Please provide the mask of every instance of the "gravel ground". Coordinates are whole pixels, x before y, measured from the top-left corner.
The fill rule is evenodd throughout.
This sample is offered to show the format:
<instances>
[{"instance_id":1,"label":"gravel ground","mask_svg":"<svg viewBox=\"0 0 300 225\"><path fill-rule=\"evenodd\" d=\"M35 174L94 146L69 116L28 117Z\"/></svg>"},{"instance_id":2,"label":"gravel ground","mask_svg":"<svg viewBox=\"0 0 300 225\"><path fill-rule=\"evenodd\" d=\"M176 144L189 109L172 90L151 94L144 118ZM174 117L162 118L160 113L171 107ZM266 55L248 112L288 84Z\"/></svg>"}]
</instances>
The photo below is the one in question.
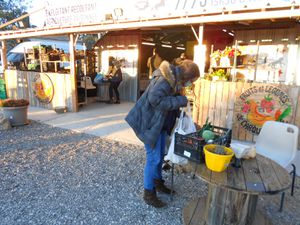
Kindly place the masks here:
<instances>
[{"instance_id":1,"label":"gravel ground","mask_svg":"<svg viewBox=\"0 0 300 225\"><path fill-rule=\"evenodd\" d=\"M167 196L159 195L162 199L168 203L168 207L161 209L156 209L144 204L142 199L143 183L143 167L145 159L143 147L106 140L93 136L53 127L43 124L33 122L29 125L12 129L5 132L0 132L0 224L85 224L124 224L171 225L182 224L181 217L183 207L189 201L198 197L206 195L207 189L206 185L198 179L192 180L189 173L175 175L175 189L177 193L172 202ZM300 225L300 197L299 178L297 178L294 197L287 195L283 214L277 212L280 199L279 195L261 198L258 207L271 218L275 225ZM166 184L170 183L170 172L165 172Z\"/></svg>"}]
</instances>

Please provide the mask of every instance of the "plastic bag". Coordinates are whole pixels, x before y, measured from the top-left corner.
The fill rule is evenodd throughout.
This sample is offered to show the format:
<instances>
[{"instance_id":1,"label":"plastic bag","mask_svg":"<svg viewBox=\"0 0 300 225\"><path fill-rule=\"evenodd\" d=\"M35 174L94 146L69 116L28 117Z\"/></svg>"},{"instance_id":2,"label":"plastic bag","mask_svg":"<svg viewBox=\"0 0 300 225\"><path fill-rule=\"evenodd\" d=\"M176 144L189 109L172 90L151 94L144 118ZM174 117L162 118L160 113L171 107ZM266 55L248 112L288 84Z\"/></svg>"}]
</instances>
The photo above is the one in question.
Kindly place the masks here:
<instances>
[{"instance_id":1,"label":"plastic bag","mask_svg":"<svg viewBox=\"0 0 300 225\"><path fill-rule=\"evenodd\" d=\"M99 73L97 73L96 77L94 79L94 83L97 84L101 84L103 82L104 76L103 74Z\"/></svg>"},{"instance_id":2,"label":"plastic bag","mask_svg":"<svg viewBox=\"0 0 300 225\"><path fill-rule=\"evenodd\" d=\"M253 158L256 156L256 149L254 145L247 145L239 143L236 143L234 142L230 144L230 146L234 152L235 153L235 157L240 159L242 158L246 159Z\"/></svg>"},{"instance_id":3,"label":"plastic bag","mask_svg":"<svg viewBox=\"0 0 300 225\"><path fill-rule=\"evenodd\" d=\"M178 121L177 125L173 131L171 135L171 142L169 147L168 152L164 159L166 160L170 160L172 163L181 164L179 165L187 164L188 160L186 158L179 156L174 153L175 143L175 133L177 132L180 134L184 135L196 132L196 128L194 123L192 119L189 115L190 115L190 106L189 102L187 107L188 113L184 113L184 110L182 110L179 118Z\"/></svg>"}]
</instances>

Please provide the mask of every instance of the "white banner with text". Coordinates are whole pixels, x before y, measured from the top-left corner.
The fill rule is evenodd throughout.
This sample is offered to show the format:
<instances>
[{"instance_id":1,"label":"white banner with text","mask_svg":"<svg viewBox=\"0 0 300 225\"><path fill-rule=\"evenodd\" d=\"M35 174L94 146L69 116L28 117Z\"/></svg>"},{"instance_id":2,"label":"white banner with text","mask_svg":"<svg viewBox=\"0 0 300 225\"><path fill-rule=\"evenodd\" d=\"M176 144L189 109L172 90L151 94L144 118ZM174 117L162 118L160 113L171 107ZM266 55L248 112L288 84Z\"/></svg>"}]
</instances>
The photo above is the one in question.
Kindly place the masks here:
<instances>
[{"instance_id":1,"label":"white banner with text","mask_svg":"<svg viewBox=\"0 0 300 225\"><path fill-rule=\"evenodd\" d=\"M97 0L45 0L45 13L46 17L45 26L61 26L87 24L98 23L110 20L125 20L132 21L144 19L171 18L169 17L200 15L210 13L216 13L226 11L233 11L268 8L289 7L295 6L300 4L300 0L131 0L127 1L121 0L109 0L111 1Z\"/></svg>"}]
</instances>

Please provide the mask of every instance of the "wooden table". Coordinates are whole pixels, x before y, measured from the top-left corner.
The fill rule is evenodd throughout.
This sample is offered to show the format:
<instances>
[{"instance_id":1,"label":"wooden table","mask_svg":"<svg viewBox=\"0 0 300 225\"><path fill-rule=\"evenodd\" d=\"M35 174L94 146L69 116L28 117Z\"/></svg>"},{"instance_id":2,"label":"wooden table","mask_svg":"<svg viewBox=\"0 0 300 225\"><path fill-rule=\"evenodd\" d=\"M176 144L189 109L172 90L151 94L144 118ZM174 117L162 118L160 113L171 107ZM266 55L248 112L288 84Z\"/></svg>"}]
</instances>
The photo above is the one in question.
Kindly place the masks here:
<instances>
[{"instance_id":1,"label":"wooden table","mask_svg":"<svg viewBox=\"0 0 300 225\"><path fill-rule=\"evenodd\" d=\"M199 164L195 175L208 183L208 193L207 197L197 199L189 203L183 210L183 221L185 225L207 225L236 224L240 225L245 224L271 224L269 220L263 214L256 210L256 207L259 195L276 194L289 188L291 184L290 177L287 171L278 164L271 160L258 154L255 159L243 160L240 168L235 168L230 165L224 172L214 172L208 169L205 164Z\"/></svg>"}]
</instances>

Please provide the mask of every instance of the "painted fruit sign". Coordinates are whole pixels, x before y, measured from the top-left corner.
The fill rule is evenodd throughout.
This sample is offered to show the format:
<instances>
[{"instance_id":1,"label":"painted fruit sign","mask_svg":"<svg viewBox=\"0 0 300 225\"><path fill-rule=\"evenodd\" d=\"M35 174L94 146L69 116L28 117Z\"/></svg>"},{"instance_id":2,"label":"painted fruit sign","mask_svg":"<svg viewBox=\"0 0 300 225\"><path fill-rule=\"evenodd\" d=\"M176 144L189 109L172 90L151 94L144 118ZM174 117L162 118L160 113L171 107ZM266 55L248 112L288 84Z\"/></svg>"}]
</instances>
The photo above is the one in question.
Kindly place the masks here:
<instances>
[{"instance_id":1,"label":"painted fruit sign","mask_svg":"<svg viewBox=\"0 0 300 225\"><path fill-rule=\"evenodd\" d=\"M292 105L291 100L287 93L275 86L269 85L264 85L262 86L254 86L248 89L242 93L239 97L238 101L237 118L238 122L244 129L253 134L258 135L263 125L267 121L275 121L290 122L292 114Z\"/></svg>"},{"instance_id":2,"label":"painted fruit sign","mask_svg":"<svg viewBox=\"0 0 300 225\"><path fill-rule=\"evenodd\" d=\"M33 92L37 99L42 103L47 104L51 102L53 98L54 93L54 89L53 84L49 76L45 74L37 74L34 78L32 84Z\"/></svg>"}]
</instances>

